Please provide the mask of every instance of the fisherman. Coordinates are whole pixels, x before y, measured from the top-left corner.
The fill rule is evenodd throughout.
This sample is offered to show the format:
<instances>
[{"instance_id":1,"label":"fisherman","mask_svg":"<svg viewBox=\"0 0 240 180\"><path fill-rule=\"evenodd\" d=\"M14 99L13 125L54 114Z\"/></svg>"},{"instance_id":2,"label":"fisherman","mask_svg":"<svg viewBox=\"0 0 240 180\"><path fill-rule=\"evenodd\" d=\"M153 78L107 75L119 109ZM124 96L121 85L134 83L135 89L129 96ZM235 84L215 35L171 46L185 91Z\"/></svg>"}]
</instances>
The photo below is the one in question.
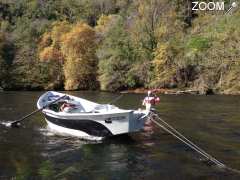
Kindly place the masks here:
<instances>
[{"instance_id":1,"label":"fisherman","mask_svg":"<svg viewBox=\"0 0 240 180\"><path fill-rule=\"evenodd\" d=\"M143 101L143 105L146 106L146 110L151 110L151 106L154 105L158 104L160 102L160 98L158 97L157 96L155 92L154 91L150 91L149 89L148 94L149 95L145 97Z\"/></svg>"},{"instance_id":2,"label":"fisherman","mask_svg":"<svg viewBox=\"0 0 240 180\"><path fill-rule=\"evenodd\" d=\"M76 105L72 103L66 102L65 102L61 105L60 110L61 112L65 112L69 113L70 112L77 107L76 106Z\"/></svg>"}]
</instances>

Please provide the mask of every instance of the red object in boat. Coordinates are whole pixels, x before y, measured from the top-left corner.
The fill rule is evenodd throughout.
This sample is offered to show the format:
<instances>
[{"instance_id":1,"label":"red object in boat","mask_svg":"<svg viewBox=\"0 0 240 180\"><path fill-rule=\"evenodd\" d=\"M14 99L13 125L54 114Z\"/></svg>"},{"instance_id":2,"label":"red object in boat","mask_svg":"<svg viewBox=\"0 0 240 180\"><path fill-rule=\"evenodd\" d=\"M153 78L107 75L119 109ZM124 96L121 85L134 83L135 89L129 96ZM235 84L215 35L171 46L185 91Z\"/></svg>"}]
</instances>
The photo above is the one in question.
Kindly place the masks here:
<instances>
[{"instance_id":1,"label":"red object in boat","mask_svg":"<svg viewBox=\"0 0 240 180\"><path fill-rule=\"evenodd\" d=\"M145 97L145 99L143 101L143 105L148 104L146 103L153 105L155 105L159 103L160 102L160 98L158 97L150 97L149 96Z\"/></svg>"}]
</instances>

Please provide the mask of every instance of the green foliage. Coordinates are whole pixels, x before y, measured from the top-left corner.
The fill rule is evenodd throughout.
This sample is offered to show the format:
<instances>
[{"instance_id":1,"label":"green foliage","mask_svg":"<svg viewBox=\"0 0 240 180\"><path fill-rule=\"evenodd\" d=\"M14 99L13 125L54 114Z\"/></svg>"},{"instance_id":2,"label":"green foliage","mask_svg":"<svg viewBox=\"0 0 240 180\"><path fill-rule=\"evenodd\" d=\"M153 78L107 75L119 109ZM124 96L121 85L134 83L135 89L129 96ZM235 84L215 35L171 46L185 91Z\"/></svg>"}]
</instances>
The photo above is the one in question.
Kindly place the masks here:
<instances>
[{"instance_id":1,"label":"green foliage","mask_svg":"<svg viewBox=\"0 0 240 180\"><path fill-rule=\"evenodd\" d=\"M177 63L180 70L185 68L184 72L189 72L187 73L188 81L187 86L190 87L205 91L207 88L213 89L219 92L230 93L237 93L239 85L239 81L237 79L235 75L239 73L238 68L239 56L238 49L240 40L239 35L240 32L238 26L240 25L239 16L239 12L230 16L220 18L217 16L202 16L197 19L193 24L192 30L189 34L183 41L184 47L183 51L184 53L180 56L181 60ZM177 84L180 88L181 86L182 79L186 79L186 77L182 76L178 73L175 75L165 76L166 79L168 77L169 81L174 77L178 80ZM188 67L192 67L196 67L194 71L189 71ZM188 78L193 77L195 78Z\"/></svg>"},{"instance_id":2,"label":"green foliage","mask_svg":"<svg viewBox=\"0 0 240 180\"><path fill-rule=\"evenodd\" d=\"M131 33L133 41L139 50L144 54L145 58L145 60L149 60L153 59L153 56L154 50L157 46L157 42L159 37L158 30L160 24L161 12L163 5L161 1L157 0L148 0L144 1L137 1L135 8L137 9L137 13L136 14L133 22L130 26L131 30Z\"/></svg>"},{"instance_id":3,"label":"green foliage","mask_svg":"<svg viewBox=\"0 0 240 180\"><path fill-rule=\"evenodd\" d=\"M11 75L12 81L14 84L9 88L16 90L20 89L29 90L40 90L44 88L49 82L47 79L51 76L43 70L44 66L43 64L36 61L37 57L37 52L33 51L32 51L31 47L25 47L17 50L15 59L11 68Z\"/></svg>"},{"instance_id":4,"label":"green foliage","mask_svg":"<svg viewBox=\"0 0 240 180\"><path fill-rule=\"evenodd\" d=\"M202 37L195 37L197 36L193 37L189 40L187 44L187 48L192 50L195 51L202 51L208 49L210 46L210 40L208 38Z\"/></svg>"},{"instance_id":5,"label":"green foliage","mask_svg":"<svg viewBox=\"0 0 240 180\"><path fill-rule=\"evenodd\" d=\"M136 87L139 83L139 79L137 73L132 70L136 61L137 55L131 42L128 34L124 27L123 19L119 19L119 20L109 31L106 37L103 41L98 51L98 56L100 60L99 67L99 79L101 83L101 89L105 90L109 90L113 91L127 88Z\"/></svg>"},{"instance_id":6,"label":"green foliage","mask_svg":"<svg viewBox=\"0 0 240 180\"><path fill-rule=\"evenodd\" d=\"M46 0L0 0L0 87L7 89L65 89L69 90L98 88L98 80L102 89L114 91L124 89L142 87L153 88L170 87L203 89L212 88L220 92L229 93L239 91L239 75L240 14L238 10L226 16L216 15L212 12L194 12L189 9L192 1L174 0L170 2L166 0L147 0L143 1L123 0ZM227 0L226 3L232 3Z\"/></svg>"},{"instance_id":7,"label":"green foliage","mask_svg":"<svg viewBox=\"0 0 240 180\"><path fill-rule=\"evenodd\" d=\"M3 58L0 56L0 87L4 86L5 84L5 80L7 76L7 66Z\"/></svg>"},{"instance_id":8,"label":"green foliage","mask_svg":"<svg viewBox=\"0 0 240 180\"><path fill-rule=\"evenodd\" d=\"M56 26L60 22L65 22L65 24L76 24L80 22L86 22L91 25L95 26L99 17L103 14L113 14L125 11L131 2L126 1L104 0L99 1L97 0L61 0L57 1L53 0L46 1L32 0L8 0L10 1L0 0L0 32L6 32L13 45L9 46L4 46L4 52L8 52L1 55L0 62L1 66L0 67L1 75L0 73L1 82L0 86L2 86L6 89L61 89L63 86L64 77L63 76L63 56L60 50L60 37L67 31L62 31ZM81 62L79 65L82 69L90 67L92 73L85 75L91 77L90 79L86 78L85 88L89 87L96 88L97 68L94 41L92 44L92 50L86 54L84 58L78 56L77 59L84 59L91 57L88 62ZM77 66L74 75L78 76L79 74ZM67 59L72 59L72 63L76 58L64 57ZM69 66L71 61L66 62L66 66ZM3 79L9 79L11 76L11 81L6 81ZM5 57L11 55L14 54L14 57ZM78 82L77 86L82 83ZM48 34L51 37L47 38ZM57 60L54 64L54 59ZM43 41L45 37L46 42ZM11 65L7 64L9 61Z\"/></svg>"},{"instance_id":9,"label":"green foliage","mask_svg":"<svg viewBox=\"0 0 240 180\"><path fill-rule=\"evenodd\" d=\"M9 80L11 79L10 76L10 72L9 72L12 65L13 60L15 55L14 49L14 45L7 39L7 35L3 33L0 32L0 87L4 88L8 88L9 84L10 86Z\"/></svg>"},{"instance_id":10,"label":"green foliage","mask_svg":"<svg viewBox=\"0 0 240 180\"><path fill-rule=\"evenodd\" d=\"M42 162L38 171L39 176L40 174L41 179L46 180L50 179L54 179L55 172L53 164L51 161L46 161Z\"/></svg>"}]
</instances>

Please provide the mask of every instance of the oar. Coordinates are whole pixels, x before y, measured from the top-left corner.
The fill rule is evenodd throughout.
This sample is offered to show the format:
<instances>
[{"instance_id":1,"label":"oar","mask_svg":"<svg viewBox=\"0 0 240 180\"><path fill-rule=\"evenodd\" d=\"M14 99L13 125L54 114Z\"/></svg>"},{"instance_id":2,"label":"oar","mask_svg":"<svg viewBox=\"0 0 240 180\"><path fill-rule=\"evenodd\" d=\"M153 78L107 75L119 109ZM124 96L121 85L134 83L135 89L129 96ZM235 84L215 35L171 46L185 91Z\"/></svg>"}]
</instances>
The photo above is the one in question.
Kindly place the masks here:
<instances>
[{"instance_id":1,"label":"oar","mask_svg":"<svg viewBox=\"0 0 240 180\"><path fill-rule=\"evenodd\" d=\"M61 99L62 99L68 95L63 95L65 96L62 96L57 99L53 101L48 104L47 104L41 108L34 111L29 114L25 115L25 116L18 120L17 120L4 124L8 127L19 127L21 121L22 121L33 115L38 112L41 111L46 108L50 105L60 100Z\"/></svg>"}]
</instances>

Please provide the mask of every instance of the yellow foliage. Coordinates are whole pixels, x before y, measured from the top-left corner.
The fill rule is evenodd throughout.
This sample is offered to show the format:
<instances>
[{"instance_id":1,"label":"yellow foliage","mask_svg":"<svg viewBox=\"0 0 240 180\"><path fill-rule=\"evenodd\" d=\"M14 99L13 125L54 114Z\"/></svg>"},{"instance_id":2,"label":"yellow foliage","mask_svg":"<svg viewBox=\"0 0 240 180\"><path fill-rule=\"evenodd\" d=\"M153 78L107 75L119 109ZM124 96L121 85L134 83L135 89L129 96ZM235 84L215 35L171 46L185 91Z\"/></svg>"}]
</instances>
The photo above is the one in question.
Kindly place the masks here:
<instances>
[{"instance_id":1,"label":"yellow foliage","mask_svg":"<svg viewBox=\"0 0 240 180\"><path fill-rule=\"evenodd\" d=\"M162 4L162 2L158 0L147 0L141 1L143 0L138 0L138 15L143 18L148 18L149 12L152 16L155 12L156 14L156 9L158 9Z\"/></svg>"},{"instance_id":2,"label":"yellow foliage","mask_svg":"<svg viewBox=\"0 0 240 180\"><path fill-rule=\"evenodd\" d=\"M166 36L169 32L169 31L167 27L167 26L162 25L160 26L156 29L157 38L160 39L166 38Z\"/></svg>"},{"instance_id":3,"label":"yellow foliage","mask_svg":"<svg viewBox=\"0 0 240 180\"><path fill-rule=\"evenodd\" d=\"M60 47L61 43L61 36L71 30L71 26L68 22L62 21L64 22L53 22L51 31L44 33L38 45L38 53L39 59L40 61L44 61L48 64L48 68L45 70L48 74L50 82L47 88L53 88L61 85L63 82L64 77L63 76L63 65L65 57L64 57Z\"/></svg>"},{"instance_id":4,"label":"yellow foliage","mask_svg":"<svg viewBox=\"0 0 240 180\"><path fill-rule=\"evenodd\" d=\"M63 58L64 60L62 53L57 49L51 46L45 48L39 53L39 57L41 61L56 61L63 62Z\"/></svg>"},{"instance_id":5,"label":"yellow foliage","mask_svg":"<svg viewBox=\"0 0 240 180\"><path fill-rule=\"evenodd\" d=\"M96 28L102 29L100 28L106 26L107 23L108 25L108 23L111 19L112 15L101 15L97 22L97 27Z\"/></svg>"},{"instance_id":6,"label":"yellow foliage","mask_svg":"<svg viewBox=\"0 0 240 180\"><path fill-rule=\"evenodd\" d=\"M140 2L139 1L138 12L140 17L142 17L144 15L145 9L144 4Z\"/></svg>"},{"instance_id":7,"label":"yellow foliage","mask_svg":"<svg viewBox=\"0 0 240 180\"><path fill-rule=\"evenodd\" d=\"M62 22L54 22L52 25L52 30L49 32L44 33L38 46L39 58L40 60L45 61L57 61L61 63L62 63L64 59L60 49L61 37L70 30L71 26L68 22L64 21Z\"/></svg>"},{"instance_id":8,"label":"yellow foliage","mask_svg":"<svg viewBox=\"0 0 240 180\"><path fill-rule=\"evenodd\" d=\"M101 33L103 34L108 32L109 31L111 27L113 27L116 22L118 22L118 21L121 17L118 15L101 15L97 22L97 26L95 27L96 31L96 32Z\"/></svg>"},{"instance_id":9,"label":"yellow foliage","mask_svg":"<svg viewBox=\"0 0 240 180\"><path fill-rule=\"evenodd\" d=\"M162 80L160 79L164 77L161 77L161 76L164 71L171 66L172 63L171 62L172 55L171 50L168 44L166 43L161 44L159 43L155 51L155 57L152 63L154 63L153 64L156 80Z\"/></svg>"},{"instance_id":10,"label":"yellow foliage","mask_svg":"<svg viewBox=\"0 0 240 180\"><path fill-rule=\"evenodd\" d=\"M87 55L88 52L96 48L94 41L95 41L95 32L93 28L84 23L79 23L75 25L70 32L63 35L61 39L62 43L61 44L61 49L64 55L67 56L73 56L77 57Z\"/></svg>"},{"instance_id":11,"label":"yellow foliage","mask_svg":"<svg viewBox=\"0 0 240 180\"><path fill-rule=\"evenodd\" d=\"M168 52L169 54L168 49L168 44L164 43L165 44L158 44L158 46L155 52L155 57L153 61L153 64L157 67L159 68L165 65L169 59Z\"/></svg>"},{"instance_id":12,"label":"yellow foliage","mask_svg":"<svg viewBox=\"0 0 240 180\"><path fill-rule=\"evenodd\" d=\"M65 62L64 67L65 83L65 90L77 90L79 87L79 83L81 82L78 82L78 78L77 77L79 73L78 68L79 70L79 66L80 64L78 62L73 59L69 59Z\"/></svg>"},{"instance_id":13,"label":"yellow foliage","mask_svg":"<svg viewBox=\"0 0 240 180\"><path fill-rule=\"evenodd\" d=\"M94 29L84 23L79 23L72 27L71 31L63 35L61 39L62 43L61 44L61 50L65 57L66 61L64 65L65 85L65 89L68 90L84 89L91 88L90 85L96 76L97 66L97 59L95 53L96 46L95 39L96 38Z\"/></svg>"},{"instance_id":14,"label":"yellow foliage","mask_svg":"<svg viewBox=\"0 0 240 180\"><path fill-rule=\"evenodd\" d=\"M91 88L90 85L96 76L97 68L97 59L95 53L96 45L95 40L96 38L94 29L84 23L78 23L74 25L71 25L67 22L55 22L51 31L44 34L39 44L39 59L42 61L46 61L53 65L55 64L52 62L55 62L63 68L63 72L65 77L65 89L67 90L84 89Z\"/></svg>"},{"instance_id":15,"label":"yellow foliage","mask_svg":"<svg viewBox=\"0 0 240 180\"><path fill-rule=\"evenodd\" d=\"M58 48L60 47L59 44L61 43L61 39L62 35L63 35L71 30L72 26L69 22L65 21L61 22L55 22L53 23L53 27L51 33L52 45L58 47Z\"/></svg>"},{"instance_id":16,"label":"yellow foliage","mask_svg":"<svg viewBox=\"0 0 240 180\"><path fill-rule=\"evenodd\" d=\"M38 45L39 49L40 50L44 49L46 47L50 46L52 42L51 35L49 32L45 32L47 33L44 33L41 39L41 40Z\"/></svg>"}]
</instances>

